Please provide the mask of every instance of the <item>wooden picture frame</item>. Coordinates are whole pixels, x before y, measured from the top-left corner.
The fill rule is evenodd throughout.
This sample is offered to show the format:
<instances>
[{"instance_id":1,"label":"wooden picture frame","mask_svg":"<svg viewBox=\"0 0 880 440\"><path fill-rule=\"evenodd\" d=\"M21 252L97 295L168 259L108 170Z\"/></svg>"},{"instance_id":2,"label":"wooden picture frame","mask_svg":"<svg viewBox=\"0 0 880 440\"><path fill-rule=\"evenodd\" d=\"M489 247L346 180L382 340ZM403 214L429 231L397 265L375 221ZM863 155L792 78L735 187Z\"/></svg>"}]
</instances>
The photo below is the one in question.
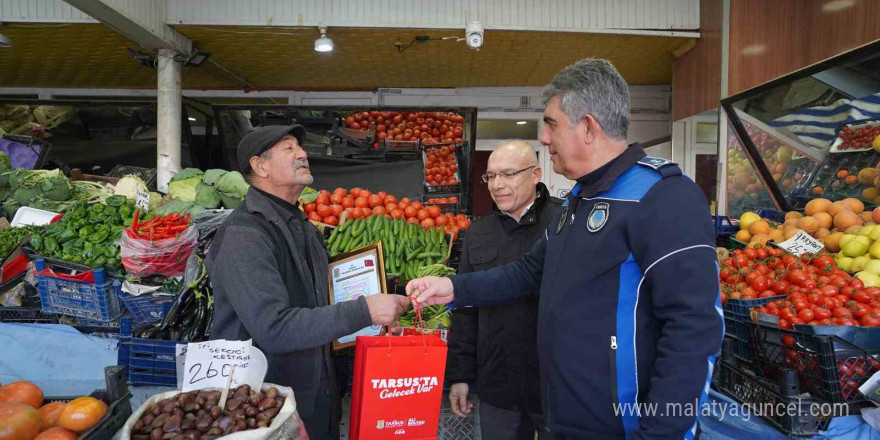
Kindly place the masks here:
<instances>
[{"instance_id":1,"label":"wooden picture frame","mask_svg":"<svg viewBox=\"0 0 880 440\"><path fill-rule=\"evenodd\" d=\"M355 300L361 296L370 296L378 294L387 294L384 257L381 242L376 242L337 256L330 259L328 267L328 283L329 301L331 305L350 300ZM353 334L333 341L334 352L355 346L356 336L376 336L380 334L381 326L372 325Z\"/></svg>"}]
</instances>

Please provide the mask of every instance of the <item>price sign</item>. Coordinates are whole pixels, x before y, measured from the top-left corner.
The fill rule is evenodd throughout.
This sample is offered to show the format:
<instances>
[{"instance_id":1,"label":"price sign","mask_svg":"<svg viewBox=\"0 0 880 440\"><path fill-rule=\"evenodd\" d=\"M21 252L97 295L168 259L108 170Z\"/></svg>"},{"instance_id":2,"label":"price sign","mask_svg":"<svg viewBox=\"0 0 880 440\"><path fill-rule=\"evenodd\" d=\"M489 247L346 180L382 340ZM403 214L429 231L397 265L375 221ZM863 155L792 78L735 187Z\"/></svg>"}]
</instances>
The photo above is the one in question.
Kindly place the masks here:
<instances>
[{"instance_id":1,"label":"price sign","mask_svg":"<svg viewBox=\"0 0 880 440\"><path fill-rule=\"evenodd\" d=\"M824 245L808 234L803 231L799 231L791 238L783 242L778 244L779 247L795 255L800 256L805 253L809 253L813 254L817 253L824 248Z\"/></svg>"},{"instance_id":2,"label":"price sign","mask_svg":"<svg viewBox=\"0 0 880 440\"><path fill-rule=\"evenodd\" d=\"M145 211L149 209L149 198L150 200L149 192L143 191L140 189L138 189L136 194L135 205L142 210Z\"/></svg>"},{"instance_id":3,"label":"price sign","mask_svg":"<svg viewBox=\"0 0 880 440\"><path fill-rule=\"evenodd\" d=\"M260 389L266 374L268 366L265 356L260 350L252 346L252 341L237 341L216 340L189 344L183 354L185 358L181 383L181 388L183 392L206 388L224 388L232 373L231 388L246 384L255 389ZM178 350L179 355L183 350Z\"/></svg>"}]
</instances>

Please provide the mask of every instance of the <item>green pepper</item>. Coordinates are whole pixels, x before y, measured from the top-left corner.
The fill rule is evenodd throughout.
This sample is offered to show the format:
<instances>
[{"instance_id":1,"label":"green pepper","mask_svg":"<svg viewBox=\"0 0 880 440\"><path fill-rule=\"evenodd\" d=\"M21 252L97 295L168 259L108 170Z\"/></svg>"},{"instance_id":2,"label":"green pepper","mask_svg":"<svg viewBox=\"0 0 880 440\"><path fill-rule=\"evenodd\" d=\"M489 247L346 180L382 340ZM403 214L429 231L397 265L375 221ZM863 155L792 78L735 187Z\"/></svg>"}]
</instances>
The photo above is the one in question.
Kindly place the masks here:
<instances>
[{"instance_id":1,"label":"green pepper","mask_svg":"<svg viewBox=\"0 0 880 440\"><path fill-rule=\"evenodd\" d=\"M93 212L102 213L105 207L103 204L96 204L92 206L91 209Z\"/></svg>"},{"instance_id":2,"label":"green pepper","mask_svg":"<svg viewBox=\"0 0 880 440\"><path fill-rule=\"evenodd\" d=\"M88 237L88 241L94 243L101 243L108 239L110 235L110 231L106 230L102 230L93 233Z\"/></svg>"},{"instance_id":3,"label":"green pepper","mask_svg":"<svg viewBox=\"0 0 880 440\"><path fill-rule=\"evenodd\" d=\"M75 209L72 216L70 216L74 219L79 219L86 218L86 215L87 217L89 211L84 207L80 206Z\"/></svg>"},{"instance_id":4,"label":"green pepper","mask_svg":"<svg viewBox=\"0 0 880 440\"><path fill-rule=\"evenodd\" d=\"M67 228L60 234L57 241L61 244L65 243L74 239L78 236L73 228Z\"/></svg>"},{"instance_id":5,"label":"green pepper","mask_svg":"<svg viewBox=\"0 0 880 440\"><path fill-rule=\"evenodd\" d=\"M42 247L43 241L42 237L37 235L33 235L35 236L31 236L30 241L29 239L30 247L35 251L39 252Z\"/></svg>"},{"instance_id":6,"label":"green pepper","mask_svg":"<svg viewBox=\"0 0 880 440\"><path fill-rule=\"evenodd\" d=\"M118 216L119 214L118 208L114 206L108 206L103 210L104 218L110 218L112 221L114 218L114 216Z\"/></svg>"},{"instance_id":7,"label":"green pepper","mask_svg":"<svg viewBox=\"0 0 880 440\"><path fill-rule=\"evenodd\" d=\"M78 254L77 255L73 255L71 259L68 261L72 261L74 263L80 264L83 262L83 258Z\"/></svg>"},{"instance_id":8,"label":"green pepper","mask_svg":"<svg viewBox=\"0 0 880 440\"><path fill-rule=\"evenodd\" d=\"M107 259L107 261L106 265L111 266L119 266L120 262L120 259L116 257L112 257L114 258Z\"/></svg>"},{"instance_id":9,"label":"green pepper","mask_svg":"<svg viewBox=\"0 0 880 440\"><path fill-rule=\"evenodd\" d=\"M103 213L95 211L90 211L88 216L88 220L91 222L96 223L102 220L103 218Z\"/></svg>"},{"instance_id":10,"label":"green pepper","mask_svg":"<svg viewBox=\"0 0 880 440\"><path fill-rule=\"evenodd\" d=\"M87 237L93 233L94 232L95 232L94 228L90 225L87 225L80 229L78 235L83 238Z\"/></svg>"},{"instance_id":11,"label":"green pepper","mask_svg":"<svg viewBox=\"0 0 880 440\"><path fill-rule=\"evenodd\" d=\"M126 228L131 226L133 223L133 218L125 218L125 221L124 219L123 224Z\"/></svg>"},{"instance_id":12,"label":"green pepper","mask_svg":"<svg viewBox=\"0 0 880 440\"><path fill-rule=\"evenodd\" d=\"M103 266L107 265L107 260L101 257L95 259L89 266L96 269L98 268L102 268Z\"/></svg>"},{"instance_id":13,"label":"green pepper","mask_svg":"<svg viewBox=\"0 0 880 440\"><path fill-rule=\"evenodd\" d=\"M105 204L110 207L119 207L123 205L127 202L127 197L122 195L116 195L109 197L105 200Z\"/></svg>"},{"instance_id":14,"label":"green pepper","mask_svg":"<svg viewBox=\"0 0 880 440\"><path fill-rule=\"evenodd\" d=\"M126 227L116 225L111 227L110 231L111 237L119 237ZM129 223L130 221L132 219L129 219Z\"/></svg>"},{"instance_id":15,"label":"green pepper","mask_svg":"<svg viewBox=\"0 0 880 440\"><path fill-rule=\"evenodd\" d=\"M52 253L58 250L58 244L57 242L54 238L50 237L46 237L44 240L44 247L46 251Z\"/></svg>"},{"instance_id":16,"label":"green pepper","mask_svg":"<svg viewBox=\"0 0 880 440\"><path fill-rule=\"evenodd\" d=\"M118 209L121 216L125 219L127 219L131 217L133 213L133 211L129 205L124 205Z\"/></svg>"}]
</instances>

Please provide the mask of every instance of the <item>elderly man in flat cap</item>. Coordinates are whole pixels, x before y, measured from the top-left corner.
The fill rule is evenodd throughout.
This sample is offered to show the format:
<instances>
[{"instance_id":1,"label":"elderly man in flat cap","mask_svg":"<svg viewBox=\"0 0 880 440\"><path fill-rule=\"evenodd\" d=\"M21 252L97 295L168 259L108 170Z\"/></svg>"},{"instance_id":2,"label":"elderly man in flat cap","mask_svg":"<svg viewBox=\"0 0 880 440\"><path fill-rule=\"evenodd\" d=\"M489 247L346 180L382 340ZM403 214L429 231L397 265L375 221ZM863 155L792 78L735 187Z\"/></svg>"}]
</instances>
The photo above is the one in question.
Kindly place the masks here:
<instances>
[{"instance_id":1,"label":"elderly man in flat cap","mask_svg":"<svg viewBox=\"0 0 880 440\"><path fill-rule=\"evenodd\" d=\"M239 170L251 185L243 203L227 218L219 230L209 252L206 262L214 290L215 318L211 335L213 339L242 340L253 339L253 343L266 354L269 366L265 381L291 387L294 391L299 413L312 440L339 439L341 386L337 382L332 362L332 341L372 325L393 325L409 304L407 298L397 295L375 295L337 304L329 304L328 285L328 256L321 235L298 207L298 198L303 189L313 182L306 153L302 147L307 132L301 125L264 127L253 130L242 139L238 147L237 156Z\"/></svg>"}]
</instances>

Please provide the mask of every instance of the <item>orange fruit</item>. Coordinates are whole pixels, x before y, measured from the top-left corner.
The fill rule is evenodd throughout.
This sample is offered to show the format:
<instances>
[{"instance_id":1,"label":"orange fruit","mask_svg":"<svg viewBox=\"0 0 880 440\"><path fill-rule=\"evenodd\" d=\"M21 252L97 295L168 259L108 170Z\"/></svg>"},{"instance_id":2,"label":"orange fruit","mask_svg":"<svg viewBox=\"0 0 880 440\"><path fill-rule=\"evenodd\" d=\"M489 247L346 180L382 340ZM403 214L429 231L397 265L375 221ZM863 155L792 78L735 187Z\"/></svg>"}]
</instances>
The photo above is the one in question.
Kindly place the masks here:
<instances>
[{"instance_id":1,"label":"orange fruit","mask_svg":"<svg viewBox=\"0 0 880 440\"><path fill-rule=\"evenodd\" d=\"M749 231L753 236L759 234L770 234L770 227L768 222L764 220L760 220L750 224Z\"/></svg>"},{"instance_id":2,"label":"orange fruit","mask_svg":"<svg viewBox=\"0 0 880 440\"><path fill-rule=\"evenodd\" d=\"M747 243L750 241L752 236L748 230L741 230L736 233L735 238L737 240L741 242Z\"/></svg>"},{"instance_id":3,"label":"orange fruit","mask_svg":"<svg viewBox=\"0 0 880 440\"><path fill-rule=\"evenodd\" d=\"M89 429L98 423L106 414L108 409L106 403L93 397L80 397L68 403L62 410L58 420L58 426L77 432L83 432Z\"/></svg>"},{"instance_id":4,"label":"orange fruit","mask_svg":"<svg viewBox=\"0 0 880 440\"><path fill-rule=\"evenodd\" d=\"M833 226L833 217L826 212L821 212L811 216L815 218L819 221L819 227L829 229Z\"/></svg>"},{"instance_id":5,"label":"orange fruit","mask_svg":"<svg viewBox=\"0 0 880 440\"><path fill-rule=\"evenodd\" d=\"M833 203L829 200L824 198L818 198L810 201L806 204L805 209L805 215L809 216L813 215L819 212L827 212Z\"/></svg>"},{"instance_id":6,"label":"orange fruit","mask_svg":"<svg viewBox=\"0 0 880 440\"><path fill-rule=\"evenodd\" d=\"M850 206L850 209L857 214L863 213L865 207L863 203L859 200L855 198L848 198L843 200L843 202Z\"/></svg>"},{"instance_id":7,"label":"orange fruit","mask_svg":"<svg viewBox=\"0 0 880 440\"><path fill-rule=\"evenodd\" d=\"M801 229L810 234L815 233L821 226L820 221L815 217L811 216L807 216L798 220L797 228Z\"/></svg>"},{"instance_id":8,"label":"orange fruit","mask_svg":"<svg viewBox=\"0 0 880 440\"><path fill-rule=\"evenodd\" d=\"M863 222L862 218L857 214L849 210L845 210L834 216L833 224L835 228L839 230L846 230L854 226L861 226Z\"/></svg>"}]
</instances>

